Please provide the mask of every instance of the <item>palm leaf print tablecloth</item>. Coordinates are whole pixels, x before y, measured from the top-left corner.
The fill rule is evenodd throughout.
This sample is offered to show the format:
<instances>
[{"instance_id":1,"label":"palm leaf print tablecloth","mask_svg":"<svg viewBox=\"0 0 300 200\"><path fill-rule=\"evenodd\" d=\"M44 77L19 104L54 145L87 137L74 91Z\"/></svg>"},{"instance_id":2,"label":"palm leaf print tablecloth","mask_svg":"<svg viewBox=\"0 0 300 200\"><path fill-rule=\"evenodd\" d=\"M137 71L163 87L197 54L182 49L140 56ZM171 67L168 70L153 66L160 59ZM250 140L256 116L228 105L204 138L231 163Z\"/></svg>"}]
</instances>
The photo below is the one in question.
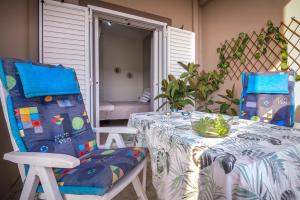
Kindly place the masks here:
<instances>
[{"instance_id":1,"label":"palm leaf print tablecloth","mask_svg":"<svg viewBox=\"0 0 300 200\"><path fill-rule=\"evenodd\" d=\"M200 136L195 132L191 128L190 120L182 117L180 113L173 113L170 118L161 113L142 113L132 114L129 120L128 125L139 129L139 133L136 137L136 146L147 146L150 152L152 168L153 179L153 184L157 192L158 198L164 200L186 199L190 200L199 199L254 199L278 199L287 200L300 199L300 131L296 129L276 126L274 125L233 118L229 136L225 138L205 138ZM199 117L208 116L212 114L196 112Z\"/></svg>"}]
</instances>

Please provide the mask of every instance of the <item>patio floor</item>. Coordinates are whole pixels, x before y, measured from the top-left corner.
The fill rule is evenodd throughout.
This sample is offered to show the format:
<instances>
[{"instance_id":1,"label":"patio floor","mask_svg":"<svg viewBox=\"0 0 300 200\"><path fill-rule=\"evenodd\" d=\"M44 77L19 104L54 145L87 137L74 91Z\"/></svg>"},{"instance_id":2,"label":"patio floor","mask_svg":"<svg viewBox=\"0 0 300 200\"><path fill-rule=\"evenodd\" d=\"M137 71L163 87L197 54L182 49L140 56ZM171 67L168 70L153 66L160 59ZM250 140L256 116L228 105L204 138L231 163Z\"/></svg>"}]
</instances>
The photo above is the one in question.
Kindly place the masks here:
<instances>
[{"instance_id":1,"label":"patio floor","mask_svg":"<svg viewBox=\"0 0 300 200\"><path fill-rule=\"evenodd\" d=\"M152 174L150 161L148 161L147 178L147 183L146 188L147 192L147 196L149 200L156 200L157 198L155 190L152 184ZM132 185L131 183L130 185L125 188L120 194L116 196L113 200L136 200L137 198L136 194ZM141 176L140 179L141 181Z\"/></svg>"}]
</instances>

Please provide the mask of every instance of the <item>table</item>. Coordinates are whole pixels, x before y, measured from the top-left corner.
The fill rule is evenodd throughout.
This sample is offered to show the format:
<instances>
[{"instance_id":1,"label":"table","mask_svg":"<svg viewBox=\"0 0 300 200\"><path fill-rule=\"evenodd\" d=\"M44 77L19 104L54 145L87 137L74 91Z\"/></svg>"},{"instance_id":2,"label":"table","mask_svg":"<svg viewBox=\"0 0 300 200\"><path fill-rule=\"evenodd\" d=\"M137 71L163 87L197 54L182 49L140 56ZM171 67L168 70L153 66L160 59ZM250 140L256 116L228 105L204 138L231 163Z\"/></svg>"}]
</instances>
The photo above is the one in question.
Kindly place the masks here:
<instances>
[{"instance_id":1,"label":"table","mask_svg":"<svg viewBox=\"0 0 300 200\"><path fill-rule=\"evenodd\" d=\"M281 199L287 200L296 199L300 199L300 130L257 122L239 119L236 116L232 121L230 135L225 138L203 138L191 129L190 119L183 119L180 113L173 113L170 118L162 113L142 113L132 114L127 125L140 129L135 141L138 146L147 146L150 152L153 176L152 179L159 199L168 200L186 199L190 200L199 199ZM199 117L212 115L211 114L196 112Z\"/></svg>"}]
</instances>

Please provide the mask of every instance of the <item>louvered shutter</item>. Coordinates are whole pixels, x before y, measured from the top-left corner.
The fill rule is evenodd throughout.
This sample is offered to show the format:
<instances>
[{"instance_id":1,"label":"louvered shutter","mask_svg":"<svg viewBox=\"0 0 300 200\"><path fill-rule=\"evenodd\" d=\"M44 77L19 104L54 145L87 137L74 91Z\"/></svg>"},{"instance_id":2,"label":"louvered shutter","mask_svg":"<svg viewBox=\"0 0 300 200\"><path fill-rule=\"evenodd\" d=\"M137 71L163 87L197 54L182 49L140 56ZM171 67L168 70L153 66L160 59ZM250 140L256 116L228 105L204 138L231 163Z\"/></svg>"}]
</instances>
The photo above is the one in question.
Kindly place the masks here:
<instances>
[{"instance_id":1,"label":"louvered shutter","mask_svg":"<svg viewBox=\"0 0 300 200\"><path fill-rule=\"evenodd\" d=\"M71 4L64 3L48 0L44 0L40 5L40 62L54 65L61 64L65 66L74 68L76 72L87 111L90 112L90 92L89 57L89 31L88 8Z\"/></svg>"},{"instance_id":2,"label":"louvered shutter","mask_svg":"<svg viewBox=\"0 0 300 200\"><path fill-rule=\"evenodd\" d=\"M167 50L167 54L168 74L172 74L173 75L177 78L179 78L181 73L185 72L185 71L178 63L179 61L184 63L186 64L190 62L195 62L195 33L190 31L180 29L172 27L168 27L168 33L167 46L168 46Z\"/></svg>"}]
</instances>

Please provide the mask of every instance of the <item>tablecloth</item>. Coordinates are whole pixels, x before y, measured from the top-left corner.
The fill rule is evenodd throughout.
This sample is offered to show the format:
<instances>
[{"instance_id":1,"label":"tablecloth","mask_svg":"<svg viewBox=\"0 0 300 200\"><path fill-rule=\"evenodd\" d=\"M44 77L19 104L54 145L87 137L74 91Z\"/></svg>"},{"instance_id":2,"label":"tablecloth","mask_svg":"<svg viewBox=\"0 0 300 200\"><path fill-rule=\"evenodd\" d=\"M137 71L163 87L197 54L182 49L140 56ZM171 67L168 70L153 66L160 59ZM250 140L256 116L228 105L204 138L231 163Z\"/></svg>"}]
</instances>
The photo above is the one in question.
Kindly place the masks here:
<instances>
[{"instance_id":1,"label":"tablecloth","mask_svg":"<svg viewBox=\"0 0 300 200\"><path fill-rule=\"evenodd\" d=\"M174 113L169 117L162 113L153 112L151 113L142 113L132 114L127 125L140 129L136 137L136 145L141 146L148 146L151 158L152 174L152 180L159 199L167 200L186 199L190 200L199 199L277 199L287 200L300 199L300 131L296 129L277 126L265 123L243 120L236 117L232 119L230 134L224 138L206 138L202 137L191 129L191 124L189 119L184 119L180 113ZM194 112L193 115L204 116L211 116L212 114L198 112Z\"/></svg>"}]
</instances>

